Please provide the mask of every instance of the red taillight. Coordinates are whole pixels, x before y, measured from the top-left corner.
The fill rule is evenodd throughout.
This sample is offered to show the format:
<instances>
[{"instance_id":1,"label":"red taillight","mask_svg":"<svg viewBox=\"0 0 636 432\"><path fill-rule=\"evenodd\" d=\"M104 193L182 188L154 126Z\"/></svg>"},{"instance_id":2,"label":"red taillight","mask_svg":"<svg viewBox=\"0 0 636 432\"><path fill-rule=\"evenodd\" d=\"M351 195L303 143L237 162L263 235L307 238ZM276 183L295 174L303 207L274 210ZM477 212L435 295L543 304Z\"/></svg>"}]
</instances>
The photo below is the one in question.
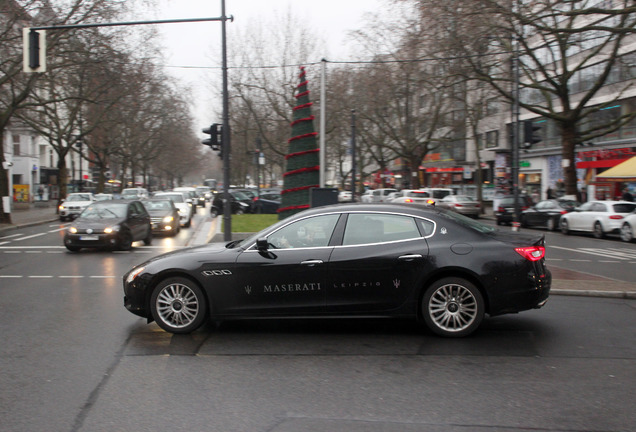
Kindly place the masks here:
<instances>
[{"instance_id":1,"label":"red taillight","mask_svg":"<svg viewBox=\"0 0 636 432\"><path fill-rule=\"evenodd\" d=\"M407 198L406 200L405 198L405 203L413 203L413 200L409 198Z\"/></svg>"},{"instance_id":2,"label":"red taillight","mask_svg":"<svg viewBox=\"0 0 636 432\"><path fill-rule=\"evenodd\" d=\"M618 220L623 219L623 216L619 215L612 215L608 218L614 220Z\"/></svg>"},{"instance_id":3,"label":"red taillight","mask_svg":"<svg viewBox=\"0 0 636 432\"><path fill-rule=\"evenodd\" d=\"M531 261L537 261L541 259L545 256L545 247L541 246L533 246L531 247L523 247L515 248L515 251L525 258Z\"/></svg>"},{"instance_id":4,"label":"red taillight","mask_svg":"<svg viewBox=\"0 0 636 432\"><path fill-rule=\"evenodd\" d=\"M498 212L502 213L505 212L505 208L503 206L499 206L498 208Z\"/></svg>"},{"instance_id":5,"label":"red taillight","mask_svg":"<svg viewBox=\"0 0 636 432\"><path fill-rule=\"evenodd\" d=\"M461 204L455 204L455 207L459 207L457 208L462 207L464 206Z\"/></svg>"},{"instance_id":6,"label":"red taillight","mask_svg":"<svg viewBox=\"0 0 636 432\"><path fill-rule=\"evenodd\" d=\"M561 215L569 213L567 211L563 210L560 212Z\"/></svg>"},{"instance_id":7,"label":"red taillight","mask_svg":"<svg viewBox=\"0 0 636 432\"><path fill-rule=\"evenodd\" d=\"M427 204L431 205L435 205L435 201L432 199L428 199L427 202Z\"/></svg>"}]
</instances>

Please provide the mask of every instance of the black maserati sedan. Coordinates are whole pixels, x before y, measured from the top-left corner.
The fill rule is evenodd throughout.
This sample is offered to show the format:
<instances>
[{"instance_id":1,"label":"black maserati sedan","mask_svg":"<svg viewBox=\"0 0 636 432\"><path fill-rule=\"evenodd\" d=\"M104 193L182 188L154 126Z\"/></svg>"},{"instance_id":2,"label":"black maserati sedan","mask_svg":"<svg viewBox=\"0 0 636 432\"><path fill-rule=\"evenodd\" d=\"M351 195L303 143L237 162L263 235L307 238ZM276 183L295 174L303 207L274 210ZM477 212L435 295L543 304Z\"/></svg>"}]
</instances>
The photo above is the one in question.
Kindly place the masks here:
<instances>
[{"instance_id":1,"label":"black maserati sedan","mask_svg":"<svg viewBox=\"0 0 636 432\"><path fill-rule=\"evenodd\" d=\"M156 323L167 332L186 333L194 331L209 319L217 321L250 318L320 317L327 318L352 317L414 318L425 323L431 331L441 336L458 337L469 335L477 329L485 314L494 315L517 312L543 306L548 298L552 276L546 267L543 235L507 232L444 209L398 204L340 204L306 210L280 221L247 239L188 248L158 256L131 269L123 276L124 305L131 312Z\"/></svg>"},{"instance_id":2,"label":"black maserati sedan","mask_svg":"<svg viewBox=\"0 0 636 432\"><path fill-rule=\"evenodd\" d=\"M83 248L94 248L128 250L132 247L133 242L143 240L146 245L150 245L152 241L152 233L150 217L142 203L136 200L111 200L107 201L98 201L88 206L72 224L68 227L64 236L64 245L69 251L76 252Z\"/></svg>"}]
</instances>

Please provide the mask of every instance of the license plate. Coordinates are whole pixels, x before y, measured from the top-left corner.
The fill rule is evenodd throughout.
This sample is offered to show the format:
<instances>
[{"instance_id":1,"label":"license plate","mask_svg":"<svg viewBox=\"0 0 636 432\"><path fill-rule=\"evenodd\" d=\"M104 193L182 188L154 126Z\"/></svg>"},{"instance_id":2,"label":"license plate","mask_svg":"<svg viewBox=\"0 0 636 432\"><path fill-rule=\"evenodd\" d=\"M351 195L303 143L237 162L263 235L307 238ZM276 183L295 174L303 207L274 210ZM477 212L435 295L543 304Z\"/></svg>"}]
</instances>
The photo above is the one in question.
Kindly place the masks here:
<instances>
[{"instance_id":1,"label":"license plate","mask_svg":"<svg viewBox=\"0 0 636 432\"><path fill-rule=\"evenodd\" d=\"M99 237L97 236L80 236L80 240L85 241L95 241L99 239Z\"/></svg>"}]
</instances>

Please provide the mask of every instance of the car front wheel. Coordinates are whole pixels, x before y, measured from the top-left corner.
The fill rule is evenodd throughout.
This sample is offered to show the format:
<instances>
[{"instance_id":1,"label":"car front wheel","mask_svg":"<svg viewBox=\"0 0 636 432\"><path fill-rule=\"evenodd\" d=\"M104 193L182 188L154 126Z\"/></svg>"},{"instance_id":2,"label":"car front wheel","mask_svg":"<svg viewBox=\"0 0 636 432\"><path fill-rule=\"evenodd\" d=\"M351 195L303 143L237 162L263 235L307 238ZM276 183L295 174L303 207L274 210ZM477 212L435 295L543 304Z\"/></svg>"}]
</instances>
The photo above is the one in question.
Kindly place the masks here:
<instances>
[{"instance_id":1,"label":"car front wheel","mask_svg":"<svg viewBox=\"0 0 636 432\"><path fill-rule=\"evenodd\" d=\"M161 328L168 332L181 334L185 333L189 333L200 327L204 322L206 318L207 306L206 300L200 287L195 283L189 279L178 277L174 277L165 280L159 283L152 293L150 306L152 315L154 319Z\"/></svg>"},{"instance_id":2,"label":"car front wheel","mask_svg":"<svg viewBox=\"0 0 636 432\"><path fill-rule=\"evenodd\" d=\"M119 249L125 251L130 250L132 247L133 238L131 233L128 231L123 231L120 236L119 243Z\"/></svg>"},{"instance_id":3,"label":"car front wheel","mask_svg":"<svg viewBox=\"0 0 636 432\"><path fill-rule=\"evenodd\" d=\"M593 233L594 237L598 239L602 239L604 236L605 235L601 224L600 222L596 222L594 225L593 229Z\"/></svg>"},{"instance_id":4,"label":"car front wheel","mask_svg":"<svg viewBox=\"0 0 636 432\"><path fill-rule=\"evenodd\" d=\"M430 330L441 336L448 337L464 337L474 332L482 322L485 311L485 304L481 293L473 283L461 278L449 277L437 281L426 290L422 302L422 312L424 320Z\"/></svg>"},{"instance_id":5,"label":"car front wheel","mask_svg":"<svg viewBox=\"0 0 636 432\"><path fill-rule=\"evenodd\" d=\"M620 233L621 240L625 242L629 242L633 241L634 237L632 228L630 224L626 222L621 228Z\"/></svg>"}]
</instances>

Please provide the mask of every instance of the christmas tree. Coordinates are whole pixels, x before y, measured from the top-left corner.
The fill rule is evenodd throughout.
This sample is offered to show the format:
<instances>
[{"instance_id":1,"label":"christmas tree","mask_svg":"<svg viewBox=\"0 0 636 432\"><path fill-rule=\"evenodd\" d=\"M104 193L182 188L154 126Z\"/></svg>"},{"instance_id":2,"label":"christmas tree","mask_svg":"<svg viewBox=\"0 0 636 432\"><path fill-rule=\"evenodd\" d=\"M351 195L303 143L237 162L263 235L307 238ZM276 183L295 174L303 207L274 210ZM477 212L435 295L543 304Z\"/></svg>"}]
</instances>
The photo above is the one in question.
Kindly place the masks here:
<instances>
[{"instance_id":1,"label":"christmas tree","mask_svg":"<svg viewBox=\"0 0 636 432\"><path fill-rule=\"evenodd\" d=\"M310 188L319 187L319 150L313 123L314 117L311 113L312 103L309 98L308 82L306 76L305 68L301 66L299 77L300 82L297 87L296 104L293 110L292 132L292 136L288 141L288 153L286 157L286 171L284 175L284 184L281 205L279 209L279 219L283 219L305 209L310 207Z\"/></svg>"}]
</instances>

